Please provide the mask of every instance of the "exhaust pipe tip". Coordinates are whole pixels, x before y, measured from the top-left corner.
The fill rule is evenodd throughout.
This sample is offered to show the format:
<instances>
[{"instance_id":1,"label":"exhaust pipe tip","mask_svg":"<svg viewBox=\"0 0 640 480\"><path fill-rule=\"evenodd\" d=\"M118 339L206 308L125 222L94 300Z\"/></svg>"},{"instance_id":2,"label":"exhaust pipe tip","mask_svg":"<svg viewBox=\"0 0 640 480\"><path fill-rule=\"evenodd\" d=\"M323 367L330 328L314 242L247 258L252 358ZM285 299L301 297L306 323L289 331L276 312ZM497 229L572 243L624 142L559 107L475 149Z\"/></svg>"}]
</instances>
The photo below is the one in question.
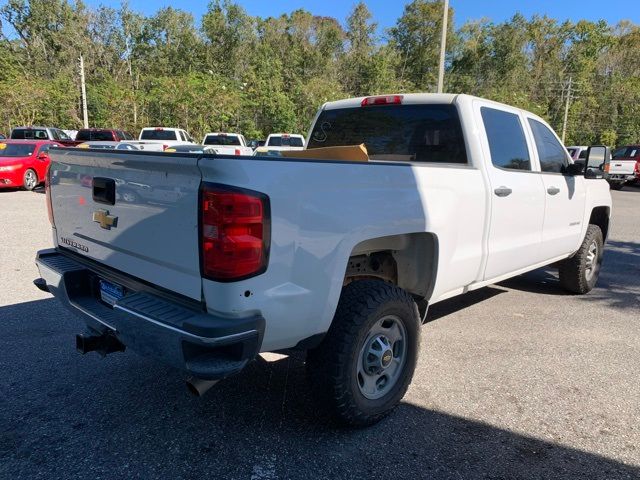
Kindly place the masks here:
<instances>
[{"instance_id":1,"label":"exhaust pipe tip","mask_svg":"<svg viewBox=\"0 0 640 480\"><path fill-rule=\"evenodd\" d=\"M220 381L218 380L208 380L192 377L188 379L187 378L186 383L187 391L192 395L197 397L201 397L212 387Z\"/></svg>"},{"instance_id":2,"label":"exhaust pipe tip","mask_svg":"<svg viewBox=\"0 0 640 480\"><path fill-rule=\"evenodd\" d=\"M109 333L99 335L94 335L76 334L76 349L79 353L84 354L93 351L97 351L100 355L105 356L108 354L116 352L124 352L126 348L115 336Z\"/></svg>"}]
</instances>

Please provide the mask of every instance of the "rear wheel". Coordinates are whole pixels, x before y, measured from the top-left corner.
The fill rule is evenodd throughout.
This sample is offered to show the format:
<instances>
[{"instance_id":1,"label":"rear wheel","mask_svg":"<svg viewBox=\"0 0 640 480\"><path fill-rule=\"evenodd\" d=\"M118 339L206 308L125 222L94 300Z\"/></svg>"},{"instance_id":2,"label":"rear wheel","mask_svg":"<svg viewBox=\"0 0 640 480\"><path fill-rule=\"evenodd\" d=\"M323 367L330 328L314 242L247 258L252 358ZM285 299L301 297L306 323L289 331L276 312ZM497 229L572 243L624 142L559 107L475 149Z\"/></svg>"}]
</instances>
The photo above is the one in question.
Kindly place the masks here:
<instances>
[{"instance_id":1,"label":"rear wheel","mask_svg":"<svg viewBox=\"0 0 640 480\"><path fill-rule=\"evenodd\" d=\"M595 225L589 225L587 232L579 250L573 256L562 261L559 270L559 277L561 286L572 293L581 294L587 293L593 289L597 281L602 262L604 242L601 229Z\"/></svg>"},{"instance_id":2,"label":"rear wheel","mask_svg":"<svg viewBox=\"0 0 640 480\"><path fill-rule=\"evenodd\" d=\"M318 399L342 423L358 426L371 425L386 416L402 399L411 381L417 361L419 346L420 321L417 306L409 294L396 286L377 280L364 280L351 283L344 288L332 325L321 345L307 353L307 372Z\"/></svg>"},{"instance_id":3,"label":"rear wheel","mask_svg":"<svg viewBox=\"0 0 640 480\"><path fill-rule=\"evenodd\" d=\"M624 182L610 182L610 188L613 190L620 190L623 188L624 184Z\"/></svg>"},{"instance_id":4,"label":"rear wheel","mask_svg":"<svg viewBox=\"0 0 640 480\"><path fill-rule=\"evenodd\" d=\"M32 169L27 169L24 174L23 179L23 187L27 190L32 191L38 184L38 177L36 172Z\"/></svg>"}]
</instances>

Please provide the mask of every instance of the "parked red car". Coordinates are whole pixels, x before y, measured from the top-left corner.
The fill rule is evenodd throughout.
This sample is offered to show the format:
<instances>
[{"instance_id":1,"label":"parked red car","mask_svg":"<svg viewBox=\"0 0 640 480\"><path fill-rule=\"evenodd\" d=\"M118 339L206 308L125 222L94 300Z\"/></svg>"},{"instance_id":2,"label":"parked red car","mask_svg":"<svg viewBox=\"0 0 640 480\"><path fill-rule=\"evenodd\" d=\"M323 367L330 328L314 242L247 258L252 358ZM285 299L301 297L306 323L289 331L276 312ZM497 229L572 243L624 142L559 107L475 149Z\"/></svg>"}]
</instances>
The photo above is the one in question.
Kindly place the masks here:
<instances>
[{"instance_id":1,"label":"parked red car","mask_svg":"<svg viewBox=\"0 0 640 480\"><path fill-rule=\"evenodd\" d=\"M635 160L636 164L634 170L635 180L631 182L636 184L640 183L640 145L628 145L617 148L613 151L612 155L612 159L617 160Z\"/></svg>"},{"instance_id":2,"label":"parked red car","mask_svg":"<svg viewBox=\"0 0 640 480\"><path fill-rule=\"evenodd\" d=\"M48 151L53 146L62 146L53 141L5 140L0 143L0 188L11 188L22 187L28 190L32 190L39 184L43 182L50 162Z\"/></svg>"}]
</instances>

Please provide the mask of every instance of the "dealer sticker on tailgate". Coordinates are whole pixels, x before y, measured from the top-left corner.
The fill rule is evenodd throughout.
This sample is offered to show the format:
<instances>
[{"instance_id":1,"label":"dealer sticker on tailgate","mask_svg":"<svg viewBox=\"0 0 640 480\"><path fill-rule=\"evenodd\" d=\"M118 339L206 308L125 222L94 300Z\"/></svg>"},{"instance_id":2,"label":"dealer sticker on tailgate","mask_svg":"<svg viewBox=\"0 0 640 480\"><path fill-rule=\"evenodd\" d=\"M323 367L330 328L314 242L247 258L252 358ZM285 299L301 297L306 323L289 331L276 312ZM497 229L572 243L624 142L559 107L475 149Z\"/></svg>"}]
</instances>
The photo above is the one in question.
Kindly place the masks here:
<instances>
[{"instance_id":1,"label":"dealer sticker on tailgate","mask_svg":"<svg viewBox=\"0 0 640 480\"><path fill-rule=\"evenodd\" d=\"M112 306L119 300L124 297L125 292L123 287L119 285L109 282L105 280L99 280L100 292L100 296L101 300L108 304Z\"/></svg>"}]
</instances>

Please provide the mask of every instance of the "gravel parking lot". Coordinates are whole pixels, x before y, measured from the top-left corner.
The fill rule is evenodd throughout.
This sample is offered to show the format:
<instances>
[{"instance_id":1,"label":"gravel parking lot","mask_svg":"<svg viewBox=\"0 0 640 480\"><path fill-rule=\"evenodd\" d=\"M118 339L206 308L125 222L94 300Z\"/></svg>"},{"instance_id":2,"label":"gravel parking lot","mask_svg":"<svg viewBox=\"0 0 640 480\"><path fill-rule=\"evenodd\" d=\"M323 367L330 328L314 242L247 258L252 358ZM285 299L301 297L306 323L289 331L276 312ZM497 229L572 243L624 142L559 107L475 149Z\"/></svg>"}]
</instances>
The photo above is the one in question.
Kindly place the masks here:
<instances>
[{"instance_id":1,"label":"gravel parking lot","mask_svg":"<svg viewBox=\"0 0 640 480\"><path fill-rule=\"evenodd\" d=\"M51 245L44 195L30 192L0 192L0 339L0 479L68 478L222 478L247 479L324 478L640 478L640 189L626 188L614 195L614 219L598 289L583 297L565 295L558 287L554 270L540 270L434 306L423 330L422 353L414 381L402 405L385 421L367 430L336 429L314 410L305 382L303 361L299 358L269 356L250 365L241 375L222 382L201 400L187 395L181 373L128 351L101 358L96 354L82 356L75 352L74 335L82 331L82 323L30 283L38 275L33 261L36 250Z\"/></svg>"}]
</instances>

